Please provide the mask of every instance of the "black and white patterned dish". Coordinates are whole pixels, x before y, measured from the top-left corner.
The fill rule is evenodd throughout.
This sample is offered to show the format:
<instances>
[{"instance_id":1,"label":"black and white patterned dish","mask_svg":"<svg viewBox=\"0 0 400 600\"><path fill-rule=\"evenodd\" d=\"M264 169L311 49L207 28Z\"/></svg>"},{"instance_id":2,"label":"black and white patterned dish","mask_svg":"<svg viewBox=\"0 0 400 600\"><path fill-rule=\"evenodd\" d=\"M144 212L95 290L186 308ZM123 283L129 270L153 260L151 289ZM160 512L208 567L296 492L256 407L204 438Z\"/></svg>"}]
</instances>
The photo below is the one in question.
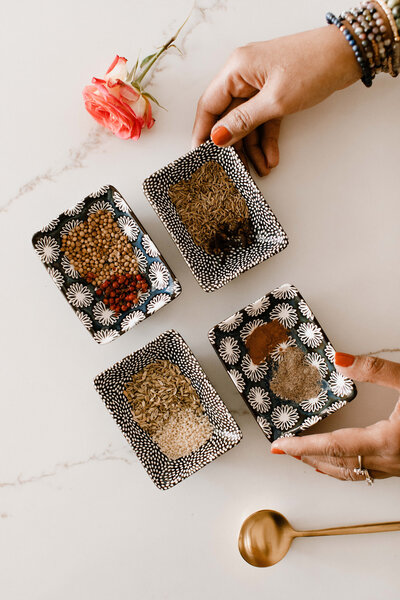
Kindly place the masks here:
<instances>
[{"instance_id":1,"label":"black and white patterned dish","mask_svg":"<svg viewBox=\"0 0 400 600\"><path fill-rule=\"evenodd\" d=\"M102 344L112 341L161 308L181 293L181 286L161 254L124 199L112 185L106 185L54 219L32 238L33 246L56 285L62 292L84 326L91 334L97 343ZM87 216L99 210L108 210L122 231L131 243L141 272L149 282L149 291L142 294L139 304L118 315L105 305L95 294L96 287L82 278L69 261L65 253L61 251L61 238L77 225L86 220Z\"/></svg>"},{"instance_id":2,"label":"black and white patterned dish","mask_svg":"<svg viewBox=\"0 0 400 600\"><path fill-rule=\"evenodd\" d=\"M94 379L94 384L103 401L155 484L161 489L169 489L239 443L242 437L240 429L212 385L195 357L181 336L175 330L168 330L143 347L125 358L100 374ZM123 393L125 386L131 379L133 375L149 364L158 360L169 360L178 366L183 374L188 377L199 396L204 410L213 428L213 435L204 445L189 455L175 460L169 460L159 447L143 429L133 419L129 404Z\"/></svg>"},{"instance_id":3,"label":"black and white patterned dish","mask_svg":"<svg viewBox=\"0 0 400 600\"><path fill-rule=\"evenodd\" d=\"M234 149L230 147L223 148L216 146L212 141L208 141L149 176L143 183L143 190L150 203L170 234L200 286L207 292L216 290L240 274L284 249L288 243L288 239L284 231ZM247 203L254 236L254 240L247 248L241 247L231 250L224 260L219 256L210 256L201 248L195 244L179 217L168 193L170 186L184 179L189 179L192 174L205 163L212 160L218 162L229 176Z\"/></svg>"},{"instance_id":4,"label":"black and white patterned dish","mask_svg":"<svg viewBox=\"0 0 400 600\"><path fill-rule=\"evenodd\" d=\"M357 391L353 382L338 372L334 365L335 352L329 340L307 304L297 289L292 284L284 284L247 306L213 327L209 333L209 340L235 385L247 404L267 438L271 441L284 436L291 436L312 426L324 418L337 411L356 396ZM290 346L298 346L306 355L306 361L318 368L322 379L322 388L317 397L305 400L299 403L283 399L273 393L268 384L283 352ZM257 327L276 318L289 332L289 340L277 345L270 358L258 365L253 363L248 353L245 343L247 337Z\"/></svg>"}]
</instances>

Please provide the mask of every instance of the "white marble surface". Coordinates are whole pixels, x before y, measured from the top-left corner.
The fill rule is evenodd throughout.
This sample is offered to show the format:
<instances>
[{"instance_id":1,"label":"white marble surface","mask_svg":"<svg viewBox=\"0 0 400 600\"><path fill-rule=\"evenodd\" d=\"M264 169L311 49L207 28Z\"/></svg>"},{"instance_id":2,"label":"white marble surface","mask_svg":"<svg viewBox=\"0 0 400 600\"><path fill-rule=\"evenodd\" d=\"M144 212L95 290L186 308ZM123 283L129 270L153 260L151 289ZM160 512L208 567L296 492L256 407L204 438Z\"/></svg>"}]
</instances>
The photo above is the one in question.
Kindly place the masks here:
<instances>
[{"instance_id":1,"label":"white marble surface","mask_svg":"<svg viewBox=\"0 0 400 600\"><path fill-rule=\"evenodd\" d=\"M298 541L283 562L269 570L251 568L239 556L236 545L239 526L248 514L263 507L281 510L299 529L399 519L399 479L378 482L372 490L363 484L342 483L320 475L292 458L269 455L269 446L207 342L208 327L285 280L297 284L338 349L356 353L399 348L399 150L398 146L400 82L381 76L369 92L360 84L329 99L323 105L284 120L281 139L281 166L266 180L256 180L291 238L288 249L209 296L198 287L175 246L140 191L144 177L188 150L196 101L213 74L236 46L321 25L326 11L347 8L343 0L228 0L199 0L181 38L182 57L173 52L162 61L150 88L169 112L156 111L157 125L137 143L121 141L100 130L83 109L80 91L93 74L101 75L117 52L134 62L138 48L145 52L164 41L186 17L192 3L184 0L55 2L21 2L7 5L2 25L3 86L0 232L3 281L1 299L0 498L0 587L3 600L50 600L132 598L144 600L233 599L264 597L398 599L399 593L400 533ZM95 345L39 263L31 247L31 235L55 215L104 183L113 183L128 200L184 285L181 297L108 347ZM172 326L182 333L245 433L241 444L172 490L162 493L152 484L93 389L92 379L98 372ZM395 392L360 384L358 399L314 430L321 431L358 424L365 425L390 414L396 399ZM386 355L400 360L399 350Z\"/></svg>"}]
</instances>

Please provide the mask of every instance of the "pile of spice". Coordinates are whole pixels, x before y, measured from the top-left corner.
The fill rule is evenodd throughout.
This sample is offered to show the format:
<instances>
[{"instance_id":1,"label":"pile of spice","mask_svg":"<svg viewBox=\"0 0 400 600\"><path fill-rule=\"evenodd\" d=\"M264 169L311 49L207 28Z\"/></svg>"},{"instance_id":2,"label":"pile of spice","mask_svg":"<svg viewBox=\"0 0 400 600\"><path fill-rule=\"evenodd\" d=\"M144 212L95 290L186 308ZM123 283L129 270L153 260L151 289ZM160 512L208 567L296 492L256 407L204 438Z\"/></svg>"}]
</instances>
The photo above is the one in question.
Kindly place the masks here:
<instances>
[{"instance_id":1,"label":"pile of spice","mask_svg":"<svg viewBox=\"0 0 400 600\"><path fill-rule=\"evenodd\" d=\"M148 291L148 284L142 275L139 273L137 274L117 275L115 274L109 279L102 283L96 291L97 296L104 295L103 300L104 304L117 314L122 311L125 311L139 302L140 295Z\"/></svg>"},{"instance_id":2,"label":"pile of spice","mask_svg":"<svg viewBox=\"0 0 400 600\"><path fill-rule=\"evenodd\" d=\"M149 434L168 458L174 460L190 454L199 448L210 439L213 429L203 410L200 399L188 378L184 376L177 365L167 360L160 360L146 366L133 376L130 382L125 386L124 394L129 402L133 417L140 427Z\"/></svg>"},{"instance_id":3,"label":"pile of spice","mask_svg":"<svg viewBox=\"0 0 400 600\"><path fill-rule=\"evenodd\" d=\"M195 171L188 180L183 180L169 187L169 196L176 209L181 220L187 229L195 244L200 247L209 255L219 255L226 256L232 248L240 246L246 247L250 245L253 239L252 231L247 204L245 200L219 163L215 161L208 161Z\"/></svg>"},{"instance_id":4,"label":"pile of spice","mask_svg":"<svg viewBox=\"0 0 400 600\"><path fill-rule=\"evenodd\" d=\"M281 398L297 402L312 398L317 396L321 390L321 376L317 368L305 361L305 355L299 347L295 346L286 349L279 364L270 381L270 389Z\"/></svg>"},{"instance_id":5,"label":"pile of spice","mask_svg":"<svg viewBox=\"0 0 400 600\"><path fill-rule=\"evenodd\" d=\"M88 216L87 220L79 224L75 227L62 238L61 250L65 253L71 264L79 274L91 283L97 286L110 279L112 275L123 275L130 274L135 275L139 274L138 263L131 244L111 215L108 210L100 210Z\"/></svg>"},{"instance_id":6,"label":"pile of spice","mask_svg":"<svg viewBox=\"0 0 400 600\"><path fill-rule=\"evenodd\" d=\"M284 326L277 320L273 320L256 328L246 339L246 346L250 356L254 364L258 365L262 362L273 352L277 345L287 340L288 338L288 332Z\"/></svg>"}]
</instances>

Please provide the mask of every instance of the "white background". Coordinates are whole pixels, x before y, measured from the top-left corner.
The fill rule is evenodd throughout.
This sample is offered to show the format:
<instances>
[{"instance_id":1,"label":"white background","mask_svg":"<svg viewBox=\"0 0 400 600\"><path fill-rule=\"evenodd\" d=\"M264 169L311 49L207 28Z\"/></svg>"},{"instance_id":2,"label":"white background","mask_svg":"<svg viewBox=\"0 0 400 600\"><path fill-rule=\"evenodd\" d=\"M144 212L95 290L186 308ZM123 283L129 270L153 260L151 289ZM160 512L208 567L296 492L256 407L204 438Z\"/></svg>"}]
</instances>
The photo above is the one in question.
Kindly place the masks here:
<instances>
[{"instance_id":1,"label":"white background","mask_svg":"<svg viewBox=\"0 0 400 600\"><path fill-rule=\"evenodd\" d=\"M399 597L400 533L298 540L282 563L268 570L248 566L237 552L237 535L242 520L256 509L273 508L283 512L298 529L399 519L399 479L377 482L374 487L335 481L286 456L270 456L269 446L209 345L206 334L211 326L283 282L293 282L303 294L338 350L357 353L399 348L399 81L381 75L369 91L360 83L308 111L285 119L281 131L281 163L273 174L257 182L289 236L289 248L211 295L201 291L169 236L142 194L141 183L148 175L188 150L197 99L211 78L236 46L323 25L325 11L347 8L340 0L232 0L226 1L199 0L179 42L184 57L173 51L163 59L149 89L169 111L156 110L156 125L137 142L120 140L101 130L83 109L81 90L94 74L101 77L118 52L133 63L140 48L143 56L165 41L186 17L193 3L184 0L55 2L8 2L1 24L2 66L1 129L2 135L0 235L3 280L1 286L0 513L0 592L3 600L50 600L130 598L164 600L265 597L394 599ZM124 195L183 284L182 296L109 346L97 346L79 322L31 249L31 235L67 207L105 183L112 183ZM172 326L185 338L244 432L241 444L169 492L156 490L95 392L91 382L96 374ZM360 384L357 400L313 430L326 431L344 426L366 425L390 414L396 400L395 392ZM400 360L400 351L380 355Z\"/></svg>"}]
</instances>

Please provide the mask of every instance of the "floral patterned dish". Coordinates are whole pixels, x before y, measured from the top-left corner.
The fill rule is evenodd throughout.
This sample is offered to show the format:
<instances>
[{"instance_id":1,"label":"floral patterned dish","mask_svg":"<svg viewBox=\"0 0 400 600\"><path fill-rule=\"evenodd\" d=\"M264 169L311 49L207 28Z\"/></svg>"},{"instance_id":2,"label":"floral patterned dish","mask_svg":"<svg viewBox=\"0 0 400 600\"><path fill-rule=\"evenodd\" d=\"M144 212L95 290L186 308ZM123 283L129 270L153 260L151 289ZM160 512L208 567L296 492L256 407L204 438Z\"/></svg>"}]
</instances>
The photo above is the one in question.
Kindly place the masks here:
<instances>
[{"instance_id":1,"label":"floral patterned dish","mask_svg":"<svg viewBox=\"0 0 400 600\"><path fill-rule=\"evenodd\" d=\"M54 219L32 238L33 246L56 285L62 292L82 323L97 343L102 344L112 341L161 308L180 294L181 290L180 284L153 242L119 192L112 185L106 185ZM90 215L100 210L108 210L120 228L132 245L140 270L151 284L149 290L141 296L139 303L120 314L116 314L95 295L96 287L80 276L61 249L61 239L78 224L84 221Z\"/></svg>"},{"instance_id":2,"label":"floral patterned dish","mask_svg":"<svg viewBox=\"0 0 400 600\"><path fill-rule=\"evenodd\" d=\"M172 487L224 453L240 442L242 434L234 419L211 384L196 358L179 333L173 330L168 330L143 347L112 366L97 376L94 381L94 385L119 427L157 487L167 489ZM183 374L188 377L199 396L204 410L213 428L213 433L210 439L197 450L187 456L174 460L169 460L159 447L143 429L133 419L129 404L123 393L126 383L131 380L132 376L145 366L157 360L169 360L178 366Z\"/></svg>"},{"instance_id":3,"label":"floral patterned dish","mask_svg":"<svg viewBox=\"0 0 400 600\"><path fill-rule=\"evenodd\" d=\"M272 441L280 437L293 435L310 427L329 415L337 411L356 396L357 391L353 382L336 371L334 364L335 352L326 335L307 304L297 289L292 284L284 284L213 327L209 333L209 340L236 387L246 402L268 440ZM283 354L289 346L298 346L306 355L306 362L318 369L322 380L321 392L316 397L303 400L299 403L282 399L271 391L269 383L275 366L277 366ZM258 365L254 364L249 355L245 343L246 339L255 328L276 318L289 332L288 340L277 345L270 358Z\"/></svg>"},{"instance_id":4,"label":"floral patterned dish","mask_svg":"<svg viewBox=\"0 0 400 600\"><path fill-rule=\"evenodd\" d=\"M218 289L240 274L284 249L288 243L288 239L284 231L236 152L232 147L222 148L214 145L212 141L208 141L148 177L143 184L144 193L173 239L200 286L207 292ZM206 162L212 160L217 161L222 167L243 196L247 204L254 235L254 240L249 246L232 249L225 260L218 256L211 256L195 244L179 217L168 193L170 186L189 177Z\"/></svg>"}]
</instances>

